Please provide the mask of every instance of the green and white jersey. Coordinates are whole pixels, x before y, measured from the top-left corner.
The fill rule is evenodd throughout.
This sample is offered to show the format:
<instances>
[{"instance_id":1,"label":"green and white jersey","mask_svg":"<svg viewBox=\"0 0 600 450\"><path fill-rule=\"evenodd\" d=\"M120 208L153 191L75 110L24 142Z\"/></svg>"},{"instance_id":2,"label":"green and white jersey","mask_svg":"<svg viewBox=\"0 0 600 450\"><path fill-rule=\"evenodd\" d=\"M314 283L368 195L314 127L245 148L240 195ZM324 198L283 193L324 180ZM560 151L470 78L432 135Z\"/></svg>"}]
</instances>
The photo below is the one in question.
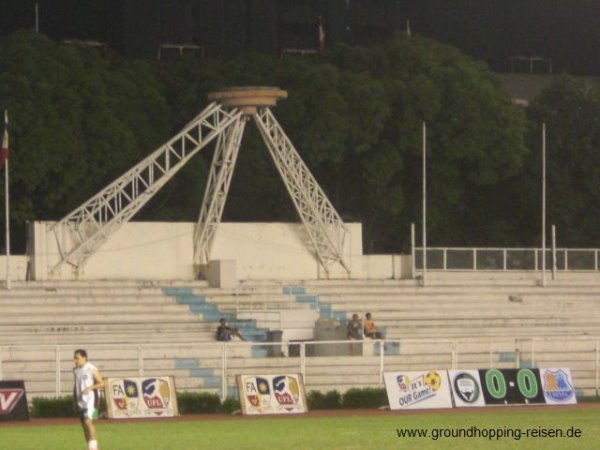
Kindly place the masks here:
<instances>
[{"instance_id":1,"label":"green and white jersey","mask_svg":"<svg viewBox=\"0 0 600 450\"><path fill-rule=\"evenodd\" d=\"M83 395L83 391L87 388L95 384L93 372L97 370L95 366L88 362L83 367L75 367L73 371L75 382L75 393L77 405L80 410L86 410L84 409L92 410L95 406L95 391L91 391Z\"/></svg>"}]
</instances>

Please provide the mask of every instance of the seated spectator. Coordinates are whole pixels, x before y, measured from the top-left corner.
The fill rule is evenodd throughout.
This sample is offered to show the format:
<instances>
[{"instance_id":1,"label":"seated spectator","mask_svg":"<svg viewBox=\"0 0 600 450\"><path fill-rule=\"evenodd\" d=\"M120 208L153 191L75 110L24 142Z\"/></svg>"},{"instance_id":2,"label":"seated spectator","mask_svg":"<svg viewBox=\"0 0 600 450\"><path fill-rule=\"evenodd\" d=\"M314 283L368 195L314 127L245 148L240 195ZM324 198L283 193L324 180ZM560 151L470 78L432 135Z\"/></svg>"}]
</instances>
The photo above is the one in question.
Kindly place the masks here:
<instances>
[{"instance_id":1,"label":"seated spectator","mask_svg":"<svg viewBox=\"0 0 600 450\"><path fill-rule=\"evenodd\" d=\"M364 336L374 339L384 339L383 335L377 328L373 321L371 313L366 313L364 323Z\"/></svg>"},{"instance_id":2,"label":"seated spectator","mask_svg":"<svg viewBox=\"0 0 600 450\"><path fill-rule=\"evenodd\" d=\"M358 314L353 314L352 319L348 322L347 327L347 339L353 339L357 340L362 338L361 333L361 323Z\"/></svg>"},{"instance_id":3,"label":"seated spectator","mask_svg":"<svg viewBox=\"0 0 600 450\"><path fill-rule=\"evenodd\" d=\"M237 328L228 326L225 318L221 318L219 322L219 326L217 327L216 334L216 341L231 341L233 337L237 337L243 341L247 340L242 336Z\"/></svg>"}]
</instances>

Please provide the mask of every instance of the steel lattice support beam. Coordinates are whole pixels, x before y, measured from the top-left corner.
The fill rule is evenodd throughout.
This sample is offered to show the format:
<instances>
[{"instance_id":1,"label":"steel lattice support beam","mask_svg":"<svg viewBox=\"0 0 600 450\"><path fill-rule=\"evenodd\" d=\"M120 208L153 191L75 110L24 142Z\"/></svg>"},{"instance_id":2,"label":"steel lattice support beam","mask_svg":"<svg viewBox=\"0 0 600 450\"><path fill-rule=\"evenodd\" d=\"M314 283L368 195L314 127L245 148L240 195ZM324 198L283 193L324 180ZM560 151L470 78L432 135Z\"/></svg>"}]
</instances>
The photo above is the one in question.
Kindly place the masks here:
<instances>
[{"instance_id":1,"label":"steel lattice support beam","mask_svg":"<svg viewBox=\"0 0 600 450\"><path fill-rule=\"evenodd\" d=\"M51 230L55 236L60 254L59 262L50 270L52 274L66 262L79 270L87 260L122 224L130 219L169 180L197 153L232 124L241 119L243 113L235 109L226 110L217 103L212 103L168 142L54 225Z\"/></svg>"},{"instance_id":2,"label":"steel lattice support beam","mask_svg":"<svg viewBox=\"0 0 600 450\"><path fill-rule=\"evenodd\" d=\"M337 212L305 164L280 125L268 107L258 109L257 113L253 115L255 121L279 172L314 246L318 259L328 273L333 264L338 263L349 273L350 268L343 256L344 241L347 231Z\"/></svg>"},{"instance_id":3,"label":"steel lattice support beam","mask_svg":"<svg viewBox=\"0 0 600 450\"><path fill-rule=\"evenodd\" d=\"M328 274L333 264L339 264L349 273L350 269L343 256L344 242L347 231L341 219L269 109L278 99L287 97L287 93L277 88L263 87L228 88L208 95L217 102L212 103L168 142L53 226L50 231L54 234L60 255L59 260L50 271L55 272L66 262L78 272L94 252L125 222L129 220L196 154L214 139L218 139L200 214L194 235L194 260L197 264L209 262L212 243L223 212L247 118L253 117L314 246L317 258Z\"/></svg>"},{"instance_id":4,"label":"steel lattice support beam","mask_svg":"<svg viewBox=\"0 0 600 450\"><path fill-rule=\"evenodd\" d=\"M204 197L194 237L194 260L196 264L208 264L210 257L210 253L215 233L220 222L227 197L244 130L247 117L242 116L225 130L219 137L210 170Z\"/></svg>"}]
</instances>

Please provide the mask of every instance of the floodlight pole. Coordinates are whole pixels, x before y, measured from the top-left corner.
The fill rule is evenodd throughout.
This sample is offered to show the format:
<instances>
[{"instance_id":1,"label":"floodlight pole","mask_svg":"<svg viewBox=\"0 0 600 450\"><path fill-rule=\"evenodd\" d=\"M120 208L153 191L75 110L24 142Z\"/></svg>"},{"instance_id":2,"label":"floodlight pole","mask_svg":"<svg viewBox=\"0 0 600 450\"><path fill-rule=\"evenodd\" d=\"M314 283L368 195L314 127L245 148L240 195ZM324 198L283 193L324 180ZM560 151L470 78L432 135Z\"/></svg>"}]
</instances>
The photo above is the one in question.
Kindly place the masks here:
<instances>
[{"instance_id":1,"label":"floodlight pole","mask_svg":"<svg viewBox=\"0 0 600 450\"><path fill-rule=\"evenodd\" d=\"M545 256L546 248L546 125L544 122L542 125L542 286L545 287L546 285L546 260Z\"/></svg>"},{"instance_id":2,"label":"floodlight pole","mask_svg":"<svg viewBox=\"0 0 600 450\"><path fill-rule=\"evenodd\" d=\"M7 140L3 144L3 148L6 152L4 164L5 194L5 234L6 256L6 290L11 290L10 259L10 201L9 178L9 157L8 153L9 149L8 132L8 124L9 122L7 109L4 111L5 129L3 139Z\"/></svg>"},{"instance_id":3,"label":"floodlight pole","mask_svg":"<svg viewBox=\"0 0 600 450\"><path fill-rule=\"evenodd\" d=\"M416 249L416 240L415 223L413 222L410 227L411 245L411 278L415 279L416 273L416 266L415 262L416 254L415 247Z\"/></svg>"},{"instance_id":4,"label":"floodlight pole","mask_svg":"<svg viewBox=\"0 0 600 450\"><path fill-rule=\"evenodd\" d=\"M422 261L423 265L422 278L422 285L426 287L427 258L426 247L427 249L427 239L426 216L426 168L426 123L423 121L422 128L422 242L423 246L422 251Z\"/></svg>"},{"instance_id":5,"label":"floodlight pole","mask_svg":"<svg viewBox=\"0 0 600 450\"><path fill-rule=\"evenodd\" d=\"M556 226L552 225L551 229L552 235L552 279L554 280L556 279L557 271L556 247Z\"/></svg>"}]
</instances>

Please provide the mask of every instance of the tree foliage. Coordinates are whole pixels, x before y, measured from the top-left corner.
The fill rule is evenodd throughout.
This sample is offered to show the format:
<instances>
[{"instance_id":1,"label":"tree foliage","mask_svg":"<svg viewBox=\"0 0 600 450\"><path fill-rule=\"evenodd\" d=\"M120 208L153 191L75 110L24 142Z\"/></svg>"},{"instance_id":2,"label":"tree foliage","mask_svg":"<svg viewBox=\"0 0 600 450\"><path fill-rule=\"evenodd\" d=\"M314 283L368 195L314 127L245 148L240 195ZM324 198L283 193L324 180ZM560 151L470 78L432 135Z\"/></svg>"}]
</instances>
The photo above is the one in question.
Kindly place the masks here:
<instances>
[{"instance_id":1,"label":"tree foliage","mask_svg":"<svg viewBox=\"0 0 600 450\"><path fill-rule=\"evenodd\" d=\"M198 104L209 90L235 85L278 85L286 88L291 95L277 107L277 116L300 153L344 218L364 222L367 249L371 251L396 251L407 247L409 224L420 218L421 155L421 124L428 121L430 141L430 234L441 244L506 243L511 238L511 216L494 205L509 203L502 190L495 189L520 172L527 153L524 143L525 116L510 100L491 73L456 50L427 39L399 37L385 45L369 48L340 46L323 55L308 57L287 56L279 59L257 54L246 54L228 61L216 61L197 67L185 63L176 70L189 85L183 90L195 93ZM277 217L293 218L293 212L262 143L251 133L245 137L228 210L234 218L254 217L271 220ZM261 202L247 203L249 193ZM497 200L490 203L484 194L497 196Z\"/></svg>"},{"instance_id":2,"label":"tree foliage","mask_svg":"<svg viewBox=\"0 0 600 450\"><path fill-rule=\"evenodd\" d=\"M17 233L24 233L24 222L28 220L59 219L140 159L150 147L165 139L170 129L170 113L150 66L146 63L120 61L110 55L103 56L93 49L56 43L39 34L21 30L0 42L0 104L9 111L11 126L11 152L10 156L12 204L11 211Z\"/></svg>"},{"instance_id":3,"label":"tree foliage","mask_svg":"<svg viewBox=\"0 0 600 450\"><path fill-rule=\"evenodd\" d=\"M366 47L337 46L320 55L275 57L250 53L226 60L201 60L185 57L169 64L122 60L109 52L58 43L31 32L18 32L0 42L0 106L10 109L11 121L11 167L12 217L17 230L24 229L24 221L61 218L168 139L207 105L207 92L235 85L277 85L289 91L289 98L277 105L276 116L344 220L363 222L366 251L395 252L409 248L409 223L421 221L421 127L427 122L428 206L429 242L434 245L531 245L537 233L530 212L535 209L536 149L532 136L541 120L548 121L555 161L550 173L562 186L550 192L556 204L553 219L565 233L585 232L578 244L584 244L586 236L598 239L597 214L585 215L585 203L598 198L598 104L597 92L585 92L567 82L550 89L529 110L529 120L510 100L488 69L452 48L424 38L399 36L382 46ZM252 123L248 122L224 218L237 221L297 220L296 214L265 146ZM213 152L206 148L172 179L137 217L146 220L196 220Z\"/></svg>"},{"instance_id":4,"label":"tree foliage","mask_svg":"<svg viewBox=\"0 0 600 450\"><path fill-rule=\"evenodd\" d=\"M394 242L407 245L406 239L398 239L399 234L406 234L410 222L418 222L421 210L422 163L422 123L427 122L428 206L428 228L433 243L439 245L500 244L509 241L510 235L497 236L498 227L510 229L510 217L481 193L503 197L501 186L510 177L518 173L527 153L524 143L525 118L521 111L514 107L491 73L453 48L426 39L399 37L378 48L340 47L330 55L337 65L347 71L366 74L382 83L389 111L377 142L368 151L361 154L364 186L361 202L366 224L370 223L367 232L372 249L388 247Z\"/></svg>"},{"instance_id":5,"label":"tree foliage","mask_svg":"<svg viewBox=\"0 0 600 450\"><path fill-rule=\"evenodd\" d=\"M600 91L595 84L563 77L546 89L528 108L530 127L528 139L530 148L534 149L529 166L525 169L522 181L522 190L526 197L521 214L522 227L526 229L531 227L531 205L541 205L542 123L546 124L546 137L547 223L556 225L560 246L597 246L600 239L600 207L600 146ZM541 206L532 208L541 218ZM539 238L538 228L530 232Z\"/></svg>"}]
</instances>

